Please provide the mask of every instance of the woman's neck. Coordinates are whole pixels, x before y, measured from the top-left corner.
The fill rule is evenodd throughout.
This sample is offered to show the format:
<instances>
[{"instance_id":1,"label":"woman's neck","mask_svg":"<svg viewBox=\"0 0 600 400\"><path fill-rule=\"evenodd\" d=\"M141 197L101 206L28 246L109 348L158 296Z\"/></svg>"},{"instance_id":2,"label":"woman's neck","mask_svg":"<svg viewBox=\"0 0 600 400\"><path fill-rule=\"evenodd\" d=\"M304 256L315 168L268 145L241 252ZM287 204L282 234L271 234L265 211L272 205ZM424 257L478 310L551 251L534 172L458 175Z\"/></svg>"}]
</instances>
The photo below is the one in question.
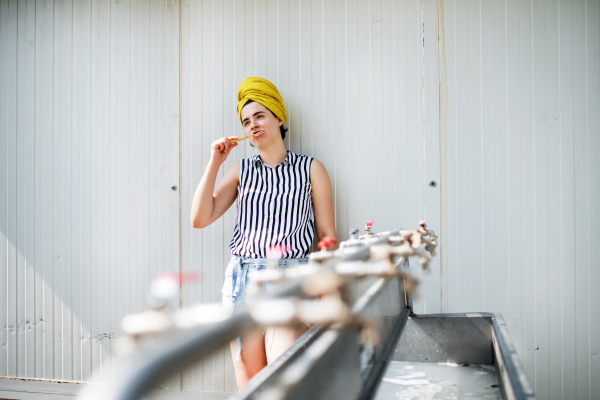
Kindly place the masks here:
<instances>
[{"instance_id":1,"label":"woman's neck","mask_svg":"<svg viewBox=\"0 0 600 400\"><path fill-rule=\"evenodd\" d=\"M266 149L259 149L259 154L261 159L263 163L273 168L274 168L282 162L284 161L288 154L282 141L278 141L268 148Z\"/></svg>"}]
</instances>

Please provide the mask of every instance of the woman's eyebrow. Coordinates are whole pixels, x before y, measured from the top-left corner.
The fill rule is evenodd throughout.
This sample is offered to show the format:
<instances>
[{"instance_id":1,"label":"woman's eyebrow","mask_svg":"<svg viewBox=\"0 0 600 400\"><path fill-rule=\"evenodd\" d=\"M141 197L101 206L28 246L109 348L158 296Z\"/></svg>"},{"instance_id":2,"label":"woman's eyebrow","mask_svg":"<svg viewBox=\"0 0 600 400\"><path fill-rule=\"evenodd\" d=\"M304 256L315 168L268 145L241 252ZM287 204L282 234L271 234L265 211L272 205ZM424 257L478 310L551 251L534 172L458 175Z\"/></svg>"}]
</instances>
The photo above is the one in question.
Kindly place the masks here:
<instances>
[{"instance_id":1,"label":"woman's eyebrow","mask_svg":"<svg viewBox=\"0 0 600 400\"><path fill-rule=\"evenodd\" d=\"M263 111L258 111L251 116L255 116L259 114L264 113ZM246 122L249 118L244 118L246 119L242 120L242 124Z\"/></svg>"}]
</instances>

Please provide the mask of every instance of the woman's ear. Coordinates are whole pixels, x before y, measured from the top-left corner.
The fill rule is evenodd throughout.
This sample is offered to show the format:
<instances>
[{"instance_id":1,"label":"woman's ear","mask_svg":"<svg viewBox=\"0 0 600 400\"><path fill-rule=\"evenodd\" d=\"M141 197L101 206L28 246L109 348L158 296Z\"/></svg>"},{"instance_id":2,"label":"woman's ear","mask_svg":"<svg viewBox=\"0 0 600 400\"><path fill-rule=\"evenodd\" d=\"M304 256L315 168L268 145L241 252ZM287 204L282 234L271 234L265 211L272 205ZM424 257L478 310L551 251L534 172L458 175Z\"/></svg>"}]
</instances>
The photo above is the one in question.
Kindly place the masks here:
<instances>
[{"instance_id":1,"label":"woman's ear","mask_svg":"<svg viewBox=\"0 0 600 400\"><path fill-rule=\"evenodd\" d=\"M281 126L283 125L283 121L281 119L277 118L278 120L278 126L282 127Z\"/></svg>"}]
</instances>

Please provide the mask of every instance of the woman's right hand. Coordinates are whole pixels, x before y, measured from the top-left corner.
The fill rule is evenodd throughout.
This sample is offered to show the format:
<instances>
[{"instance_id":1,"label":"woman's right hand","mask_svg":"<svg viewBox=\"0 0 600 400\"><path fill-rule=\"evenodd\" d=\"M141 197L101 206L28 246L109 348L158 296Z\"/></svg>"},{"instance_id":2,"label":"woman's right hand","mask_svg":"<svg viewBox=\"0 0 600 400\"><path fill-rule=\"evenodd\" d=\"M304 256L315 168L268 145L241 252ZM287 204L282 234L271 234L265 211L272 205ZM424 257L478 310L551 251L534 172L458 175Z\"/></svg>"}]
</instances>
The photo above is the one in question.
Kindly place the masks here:
<instances>
[{"instance_id":1,"label":"woman's right hand","mask_svg":"<svg viewBox=\"0 0 600 400\"><path fill-rule=\"evenodd\" d=\"M211 147L211 161L220 165L225 161L229 154L232 149L238 145L238 143L231 142L232 139L237 139L237 135L232 137L224 137L212 142Z\"/></svg>"}]
</instances>

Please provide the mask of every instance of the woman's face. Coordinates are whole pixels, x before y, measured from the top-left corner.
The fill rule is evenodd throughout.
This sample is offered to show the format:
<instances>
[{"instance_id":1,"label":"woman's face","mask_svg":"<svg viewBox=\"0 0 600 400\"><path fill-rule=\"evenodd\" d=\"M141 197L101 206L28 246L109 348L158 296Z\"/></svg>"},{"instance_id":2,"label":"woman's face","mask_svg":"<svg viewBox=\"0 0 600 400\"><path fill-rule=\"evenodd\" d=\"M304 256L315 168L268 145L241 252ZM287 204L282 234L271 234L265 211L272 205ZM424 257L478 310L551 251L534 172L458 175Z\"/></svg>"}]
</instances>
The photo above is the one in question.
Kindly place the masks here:
<instances>
[{"instance_id":1,"label":"woman's face","mask_svg":"<svg viewBox=\"0 0 600 400\"><path fill-rule=\"evenodd\" d=\"M254 146L259 147L265 143L277 138L281 138L280 130L279 127L284 123L261 104L256 102L252 102L244 106L241 113L242 123L246 136L257 132L261 132L249 139Z\"/></svg>"}]
</instances>

